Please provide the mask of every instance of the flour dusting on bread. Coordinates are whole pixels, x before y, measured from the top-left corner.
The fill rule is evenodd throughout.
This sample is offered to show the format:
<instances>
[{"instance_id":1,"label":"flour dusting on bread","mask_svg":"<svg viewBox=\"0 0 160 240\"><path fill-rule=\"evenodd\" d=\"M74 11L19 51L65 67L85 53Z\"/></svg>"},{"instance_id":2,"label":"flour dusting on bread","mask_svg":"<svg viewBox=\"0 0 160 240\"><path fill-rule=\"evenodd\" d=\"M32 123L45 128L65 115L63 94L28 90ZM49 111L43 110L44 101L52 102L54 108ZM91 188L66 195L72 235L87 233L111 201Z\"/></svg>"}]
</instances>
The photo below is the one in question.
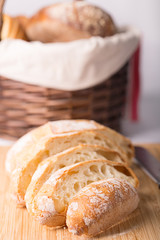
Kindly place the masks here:
<instances>
[{"instance_id":1,"label":"flour dusting on bread","mask_svg":"<svg viewBox=\"0 0 160 240\"><path fill-rule=\"evenodd\" d=\"M54 213L55 211L54 203L52 199L47 197L48 196L42 196L37 199L37 203L39 210L44 211L42 212L47 212Z\"/></svg>"},{"instance_id":2,"label":"flour dusting on bread","mask_svg":"<svg viewBox=\"0 0 160 240\"><path fill-rule=\"evenodd\" d=\"M97 129L97 125L99 124L96 125L94 121L80 120L59 120L61 121L49 122L49 123L51 127L53 134L64 133L76 131L78 131Z\"/></svg>"},{"instance_id":3,"label":"flour dusting on bread","mask_svg":"<svg viewBox=\"0 0 160 240\"><path fill-rule=\"evenodd\" d=\"M70 206L70 209L68 211L69 216L72 212L72 211L76 211L78 208L78 203L76 202L72 202Z\"/></svg>"},{"instance_id":4,"label":"flour dusting on bread","mask_svg":"<svg viewBox=\"0 0 160 240\"><path fill-rule=\"evenodd\" d=\"M72 198L70 204L68 208L67 217L67 224L69 231L74 232L74 234L81 235L83 234L89 236L93 236L98 234L104 231L108 228L114 225L120 221L129 214L137 208L139 200L137 192L135 188L124 179L117 179L107 179L96 182L90 184L84 188ZM78 211L74 211L69 207L73 203L77 202L79 206Z\"/></svg>"}]
</instances>

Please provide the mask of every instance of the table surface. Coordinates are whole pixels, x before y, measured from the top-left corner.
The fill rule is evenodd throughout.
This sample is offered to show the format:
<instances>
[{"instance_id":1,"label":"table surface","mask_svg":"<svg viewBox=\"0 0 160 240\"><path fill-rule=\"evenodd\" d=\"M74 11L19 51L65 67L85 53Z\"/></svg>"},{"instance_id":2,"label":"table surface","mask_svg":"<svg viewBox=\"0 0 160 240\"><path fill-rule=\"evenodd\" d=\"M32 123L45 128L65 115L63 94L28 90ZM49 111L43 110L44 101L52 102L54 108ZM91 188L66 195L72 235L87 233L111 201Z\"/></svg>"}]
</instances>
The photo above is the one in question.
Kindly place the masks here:
<instances>
[{"instance_id":1,"label":"table surface","mask_svg":"<svg viewBox=\"0 0 160 240\"><path fill-rule=\"evenodd\" d=\"M139 190L140 202L138 209L122 222L99 236L99 237L90 239L113 240L160 240L160 191L157 184L152 181L140 168L139 166L133 163L132 167L138 177L140 181L140 186ZM83 237L78 237L71 234L65 228L54 230L50 230L36 222L30 217L26 209L18 209L13 202L10 197L9 190L9 179L5 172L4 165L5 158L8 147L0 147L0 191L0 240L68 240L83 240L87 238ZM144 145L148 150L160 160L160 144L148 144Z\"/></svg>"}]
</instances>

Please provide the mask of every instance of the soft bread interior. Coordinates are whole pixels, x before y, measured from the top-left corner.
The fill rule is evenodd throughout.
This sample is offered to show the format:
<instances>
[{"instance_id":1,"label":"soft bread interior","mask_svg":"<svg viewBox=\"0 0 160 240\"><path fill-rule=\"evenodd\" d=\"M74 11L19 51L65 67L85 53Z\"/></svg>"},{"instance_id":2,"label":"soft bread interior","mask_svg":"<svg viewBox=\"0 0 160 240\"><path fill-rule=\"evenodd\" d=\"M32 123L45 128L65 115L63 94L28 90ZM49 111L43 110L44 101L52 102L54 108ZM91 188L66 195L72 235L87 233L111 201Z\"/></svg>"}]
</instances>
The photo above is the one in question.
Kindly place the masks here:
<instances>
[{"instance_id":1,"label":"soft bread interior","mask_svg":"<svg viewBox=\"0 0 160 240\"><path fill-rule=\"evenodd\" d=\"M118 151L121 155L122 157L126 154L123 154L123 150L113 143L107 137L102 134L97 133L93 131L84 131L86 132L81 131L83 132L79 132L64 134L62 134L58 136L49 138L48 136L46 141L45 137L38 145L36 149L37 153L34 158L29 159L31 158L28 157L28 159L22 163L22 171L15 171L12 176L12 179L15 179L17 191L20 198L24 200L25 193L33 175L37 168L39 163L46 158L52 155L54 155L63 151L71 147L75 146L79 144L86 144L102 146L110 148L110 149Z\"/></svg>"},{"instance_id":2,"label":"soft bread interior","mask_svg":"<svg viewBox=\"0 0 160 240\"><path fill-rule=\"evenodd\" d=\"M127 154L128 159L131 160L133 158L134 154L134 148L130 140L124 136L115 131L114 130L107 127L103 128L105 129L101 128L103 129L97 129L97 132L104 134L106 136L119 146L124 150Z\"/></svg>"},{"instance_id":3,"label":"soft bread interior","mask_svg":"<svg viewBox=\"0 0 160 240\"><path fill-rule=\"evenodd\" d=\"M28 203L28 209L29 207L29 202L32 202L33 199L38 192L45 181L49 178L51 174L53 174L58 170L64 167L81 162L84 162L89 160L104 159L116 162L123 162L122 158L120 156L117 152L109 150L109 149L98 146L86 145L78 145L78 146L71 148L68 149L54 156L48 158L41 163L38 167L33 176L30 184L27 190L25 198Z\"/></svg>"},{"instance_id":4,"label":"soft bread interior","mask_svg":"<svg viewBox=\"0 0 160 240\"><path fill-rule=\"evenodd\" d=\"M97 132L93 130L91 131L87 130L85 131L72 133L62 134L58 136L52 140L52 139L49 141L48 146L46 146L49 156L53 155L71 147L76 146L79 144L97 145L100 146L110 148L108 149L118 151L123 158L126 159L126 154L119 146L114 143L106 136L101 133L97 133ZM65 136L65 138L62 137ZM56 153L55 151L56 149Z\"/></svg>"},{"instance_id":5,"label":"soft bread interior","mask_svg":"<svg viewBox=\"0 0 160 240\"><path fill-rule=\"evenodd\" d=\"M37 206L40 210L41 206L39 204L41 201L41 197L45 197L45 194L50 195L54 201L54 206L55 210L59 213L65 212L67 208L69 202L72 197L81 189L87 185L93 182L104 179L109 178L117 178L126 180L134 186L136 185L135 180L130 171L123 165L114 163L112 166L108 161L102 160L97 160L93 161L90 161L82 163L79 163L63 169L63 173L62 176L58 170L56 173L57 175L61 175L57 183L55 188L50 192L46 191L47 188L55 185L55 175L53 174L43 186L41 190L37 196L36 195L35 201L37 198Z\"/></svg>"}]
</instances>

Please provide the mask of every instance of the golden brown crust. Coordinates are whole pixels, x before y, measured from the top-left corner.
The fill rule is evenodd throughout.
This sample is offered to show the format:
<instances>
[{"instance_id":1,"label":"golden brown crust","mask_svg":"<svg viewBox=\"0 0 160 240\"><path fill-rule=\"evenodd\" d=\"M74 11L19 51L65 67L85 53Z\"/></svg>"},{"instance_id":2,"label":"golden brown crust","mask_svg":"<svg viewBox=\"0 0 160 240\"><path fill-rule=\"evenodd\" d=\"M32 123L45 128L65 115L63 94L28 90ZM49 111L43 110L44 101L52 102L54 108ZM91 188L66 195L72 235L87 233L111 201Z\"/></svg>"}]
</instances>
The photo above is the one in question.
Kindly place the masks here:
<instances>
[{"instance_id":1,"label":"golden brown crust","mask_svg":"<svg viewBox=\"0 0 160 240\"><path fill-rule=\"evenodd\" d=\"M5 14L3 16L3 25L1 34L1 38L2 40L10 38L13 39L18 39L27 40L27 38L25 32L20 23L18 18L16 17L11 17Z\"/></svg>"},{"instance_id":2,"label":"golden brown crust","mask_svg":"<svg viewBox=\"0 0 160 240\"><path fill-rule=\"evenodd\" d=\"M34 157L34 151L35 147L42 138L46 136L51 134L51 130L49 122L29 132L20 138L11 148L8 152L7 155L6 159L5 164L6 171L10 174L17 168L21 165L26 158L26 156L32 158L33 155Z\"/></svg>"},{"instance_id":3,"label":"golden brown crust","mask_svg":"<svg viewBox=\"0 0 160 240\"><path fill-rule=\"evenodd\" d=\"M46 7L41 10L29 20L26 29L27 34L30 40L38 40L44 42L66 42L75 40L79 39L88 38L92 36L99 36L103 37L110 36L116 33L116 28L110 15L98 7L89 4L85 2L80 1L74 2L61 3L57 4L53 4L52 6Z\"/></svg>"},{"instance_id":4,"label":"golden brown crust","mask_svg":"<svg viewBox=\"0 0 160 240\"><path fill-rule=\"evenodd\" d=\"M138 195L136 190L127 181L118 179L110 179L106 180L102 180L91 184L81 190L76 196L71 199L68 209L67 214L67 221L68 230L73 233L77 235L95 236L106 230L116 224L129 214L136 209L139 201Z\"/></svg>"}]
</instances>

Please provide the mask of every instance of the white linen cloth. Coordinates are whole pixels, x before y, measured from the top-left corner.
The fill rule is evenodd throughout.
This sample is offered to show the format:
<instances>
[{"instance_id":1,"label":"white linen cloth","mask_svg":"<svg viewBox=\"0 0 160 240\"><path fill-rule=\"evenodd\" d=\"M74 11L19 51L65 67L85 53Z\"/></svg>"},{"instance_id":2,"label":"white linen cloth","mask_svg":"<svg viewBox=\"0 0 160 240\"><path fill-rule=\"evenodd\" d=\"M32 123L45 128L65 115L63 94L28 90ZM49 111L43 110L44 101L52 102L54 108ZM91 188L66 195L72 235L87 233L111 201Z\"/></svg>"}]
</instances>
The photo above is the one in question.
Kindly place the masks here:
<instances>
[{"instance_id":1,"label":"white linen cloth","mask_svg":"<svg viewBox=\"0 0 160 240\"><path fill-rule=\"evenodd\" d=\"M10 39L0 42L0 75L15 80L26 83L52 88L71 91L85 89L96 85L104 81L120 69L132 55L137 48L140 36L140 31L132 27L126 27L114 36L104 38L98 37L93 37L89 39L79 40L67 43L50 43L46 44L38 42L28 42L21 40L14 40Z\"/></svg>"}]
</instances>

